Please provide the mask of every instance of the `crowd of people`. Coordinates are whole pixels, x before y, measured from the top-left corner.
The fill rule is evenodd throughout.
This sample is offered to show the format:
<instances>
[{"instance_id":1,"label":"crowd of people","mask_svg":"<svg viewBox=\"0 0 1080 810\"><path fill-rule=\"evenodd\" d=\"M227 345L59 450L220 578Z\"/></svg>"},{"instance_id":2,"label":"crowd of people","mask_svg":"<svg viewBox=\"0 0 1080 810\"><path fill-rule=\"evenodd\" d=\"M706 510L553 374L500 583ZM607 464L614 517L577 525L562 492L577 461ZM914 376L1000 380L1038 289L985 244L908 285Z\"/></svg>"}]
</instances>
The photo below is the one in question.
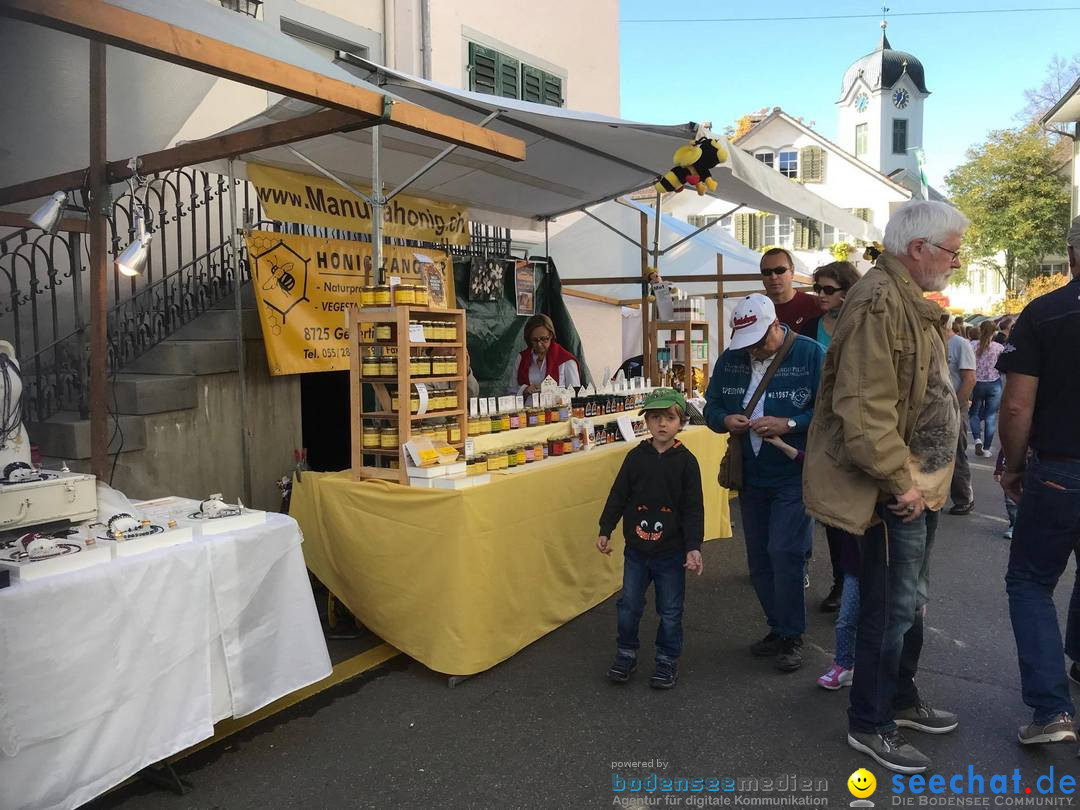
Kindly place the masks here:
<instances>
[{"instance_id":1,"label":"crowd of people","mask_svg":"<svg viewBox=\"0 0 1080 810\"><path fill-rule=\"evenodd\" d=\"M969 429L976 457L991 457L995 438L1001 434L996 470L1010 518L1010 551L1006 587L1025 701L1033 717L1017 734L1022 744L1077 742L1068 678L1080 684L1080 572L1074 585L1064 646L1052 594L1073 553L1080 564L1080 379L1074 370L1080 347L1080 217L1074 220L1065 241L1073 281L1031 303L1017 319L985 320L973 336L923 293L943 290L956 267L968 220L949 204L914 200L896 210L885 229L883 250L865 276L845 261L824 265L813 273L815 297L794 288L794 259L780 247L765 252L760 265L765 294L751 294L735 306L728 347L717 360L706 394L705 420L712 430L729 435L727 455L719 471L721 483L737 490L750 577L768 632L748 646L752 655L773 658L779 671L800 669L806 617L805 579L815 521L825 527L834 581L821 609L837 612L834 662L816 681L826 689L850 688L847 743L892 771L914 774L928 769L931 761L905 738L902 729L942 735L959 727L957 715L932 705L915 685L922 652L931 557L940 511L952 496L951 514L966 515L974 506L967 456ZM674 437L687 412L680 394L662 388L643 409L651 437L627 456L601 517L598 549L610 554L609 537L621 517L626 544L623 589L619 597L617 655L607 675L624 683L635 669L645 589L654 581L660 622L652 687L672 688L676 682L686 570L701 572L702 510L698 462Z\"/></svg>"}]
</instances>

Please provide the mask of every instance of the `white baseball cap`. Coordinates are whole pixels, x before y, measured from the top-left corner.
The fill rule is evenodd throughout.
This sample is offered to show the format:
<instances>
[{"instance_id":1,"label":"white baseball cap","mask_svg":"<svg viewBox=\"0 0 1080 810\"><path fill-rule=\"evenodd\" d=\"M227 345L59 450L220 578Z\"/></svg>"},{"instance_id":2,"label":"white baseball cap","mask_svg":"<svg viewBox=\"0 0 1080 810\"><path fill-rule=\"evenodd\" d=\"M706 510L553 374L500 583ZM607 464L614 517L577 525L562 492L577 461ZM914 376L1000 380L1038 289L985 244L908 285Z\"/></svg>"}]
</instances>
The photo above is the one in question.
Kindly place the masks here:
<instances>
[{"instance_id":1,"label":"white baseball cap","mask_svg":"<svg viewBox=\"0 0 1080 810\"><path fill-rule=\"evenodd\" d=\"M741 300L736 307L731 322L731 338L728 348L735 350L745 349L761 341L765 336L769 328L776 320L776 312L773 302L766 296L755 292Z\"/></svg>"}]
</instances>

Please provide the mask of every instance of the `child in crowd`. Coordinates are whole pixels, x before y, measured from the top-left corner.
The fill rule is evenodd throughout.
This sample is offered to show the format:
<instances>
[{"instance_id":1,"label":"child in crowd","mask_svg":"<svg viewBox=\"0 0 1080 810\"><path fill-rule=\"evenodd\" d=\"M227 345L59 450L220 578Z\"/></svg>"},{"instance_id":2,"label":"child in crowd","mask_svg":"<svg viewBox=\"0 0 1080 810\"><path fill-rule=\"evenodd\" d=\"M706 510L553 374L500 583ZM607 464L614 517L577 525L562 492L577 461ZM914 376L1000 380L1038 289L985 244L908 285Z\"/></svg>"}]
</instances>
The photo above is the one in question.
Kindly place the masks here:
<instances>
[{"instance_id":1,"label":"child in crowd","mask_svg":"<svg viewBox=\"0 0 1080 810\"><path fill-rule=\"evenodd\" d=\"M1009 522L1009 526L1002 536L1006 539L1012 540L1013 536L1013 532L1016 521L1018 509L1018 504L1006 494L1004 497L1005 506ZM1000 484L1001 479L1006 466L1006 459L1002 448L998 454L993 475L995 481Z\"/></svg>"},{"instance_id":2,"label":"child in crowd","mask_svg":"<svg viewBox=\"0 0 1080 810\"><path fill-rule=\"evenodd\" d=\"M856 636L859 608L859 585L858 576L860 557L857 537L844 532L841 547L841 564L844 570L844 577L841 601L835 624L836 648L834 661L831 667L817 679L818 685L829 690L837 690L852 684ZM783 441L782 437L770 437L763 440L773 445L790 458L801 464L805 454Z\"/></svg>"},{"instance_id":3,"label":"child in crowd","mask_svg":"<svg viewBox=\"0 0 1080 810\"><path fill-rule=\"evenodd\" d=\"M601 553L611 554L610 535L621 517L625 542L623 584L617 603L617 654L607 674L612 681L624 684L636 668L639 623L645 606L645 593L651 580L655 585L656 609L660 619L655 646L656 664L648 685L661 690L675 687L683 637L682 624L686 570L702 574L703 564L700 550L704 532L704 512L700 470L695 456L675 438L687 421L685 397L671 388L660 388L649 394L642 406L650 436L627 454L612 487L599 522L599 534L596 544Z\"/></svg>"}]
</instances>

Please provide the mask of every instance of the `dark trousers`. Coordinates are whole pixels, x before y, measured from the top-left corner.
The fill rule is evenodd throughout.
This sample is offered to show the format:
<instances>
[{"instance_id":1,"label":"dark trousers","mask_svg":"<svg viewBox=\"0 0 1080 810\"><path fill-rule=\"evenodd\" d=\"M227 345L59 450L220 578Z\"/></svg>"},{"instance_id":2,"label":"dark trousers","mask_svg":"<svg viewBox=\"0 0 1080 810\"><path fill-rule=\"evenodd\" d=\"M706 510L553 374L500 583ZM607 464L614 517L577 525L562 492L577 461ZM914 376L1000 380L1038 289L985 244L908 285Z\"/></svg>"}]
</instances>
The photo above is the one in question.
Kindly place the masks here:
<instances>
[{"instance_id":1,"label":"dark trousers","mask_svg":"<svg viewBox=\"0 0 1080 810\"><path fill-rule=\"evenodd\" d=\"M969 444L966 430L960 429L955 464L950 490L953 504L957 506L965 506L974 500L969 463L967 452Z\"/></svg>"},{"instance_id":2,"label":"dark trousers","mask_svg":"<svg viewBox=\"0 0 1080 810\"><path fill-rule=\"evenodd\" d=\"M797 479L781 486L764 488L746 485L740 492L738 499L742 516L748 563L751 581L771 631L786 637L802 636L806 623L803 578L812 543L813 521L806 514L802 499L801 481Z\"/></svg>"},{"instance_id":3,"label":"dark trousers","mask_svg":"<svg viewBox=\"0 0 1080 810\"><path fill-rule=\"evenodd\" d=\"M656 610L660 620L655 643L657 660L675 661L681 654L683 642L682 620L685 589L685 554L679 553L657 557L647 555L627 547L624 554L623 588L617 601L617 650L635 655L639 647L638 630L646 602L646 591L651 581L655 587Z\"/></svg>"},{"instance_id":4,"label":"dark trousers","mask_svg":"<svg viewBox=\"0 0 1080 810\"><path fill-rule=\"evenodd\" d=\"M928 599L930 554L938 522L938 513L927 510L914 521L905 524L882 504L877 512L882 522L869 528L861 540L860 605L855 657L855 672L848 712L850 729L860 732L886 731L895 728L894 715L896 710L907 708L920 702L915 680L923 643L923 609Z\"/></svg>"},{"instance_id":5,"label":"dark trousers","mask_svg":"<svg viewBox=\"0 0 1080 810\"><path fill-rule=\"evenodd\" d=\"M1010 614L1018 653L1023 700L1033 711L1033 722L1044 723L1060 713L1075 714L1064 669L1062 639L1053 599L1054 589L1072 554L1080 554L1080 461L1043 461L1033 454L1028 466L1011 547L1006 580ZM1080 653L1080 585L1080 581L1074 586L1068 617L1065 652L1075 659Z\"/></svg>"},{"instance_id":6,"label":"dark trousers","mask_svg":"<svg viewBox=\"0 0 1080 810\"><path fill-rule=\"evenodd\" d=\"M843 546L845 537L850 536L845 531L832 526L824 525L829 552L833 581L833 587L843 587L845 574L843 563Z\"/></svg>"}]
</instances>

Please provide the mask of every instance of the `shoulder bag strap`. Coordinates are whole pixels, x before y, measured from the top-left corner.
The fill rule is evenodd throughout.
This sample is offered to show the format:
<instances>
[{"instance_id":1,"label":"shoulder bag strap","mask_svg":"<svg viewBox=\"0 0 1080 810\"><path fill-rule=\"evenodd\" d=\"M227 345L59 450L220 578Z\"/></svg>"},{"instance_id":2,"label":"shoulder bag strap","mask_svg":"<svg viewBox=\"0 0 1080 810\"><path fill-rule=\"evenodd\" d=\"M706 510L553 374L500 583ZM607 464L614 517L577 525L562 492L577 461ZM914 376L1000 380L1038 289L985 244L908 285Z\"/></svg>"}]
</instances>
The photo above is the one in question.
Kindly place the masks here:
<instances>
[{"instance_id":1,"label":"shoulder bag strap","mask_svg":"<svg viewBox=\"0 0 1080 810\"><path fill-rule=\"evenodd\" d=\"M795 331L789 328L785 341L774 357L771 363L743 413L748 417L752 414L756 405L765 392L770 381L797 338Z\"/></svg>"}]
</instances>

